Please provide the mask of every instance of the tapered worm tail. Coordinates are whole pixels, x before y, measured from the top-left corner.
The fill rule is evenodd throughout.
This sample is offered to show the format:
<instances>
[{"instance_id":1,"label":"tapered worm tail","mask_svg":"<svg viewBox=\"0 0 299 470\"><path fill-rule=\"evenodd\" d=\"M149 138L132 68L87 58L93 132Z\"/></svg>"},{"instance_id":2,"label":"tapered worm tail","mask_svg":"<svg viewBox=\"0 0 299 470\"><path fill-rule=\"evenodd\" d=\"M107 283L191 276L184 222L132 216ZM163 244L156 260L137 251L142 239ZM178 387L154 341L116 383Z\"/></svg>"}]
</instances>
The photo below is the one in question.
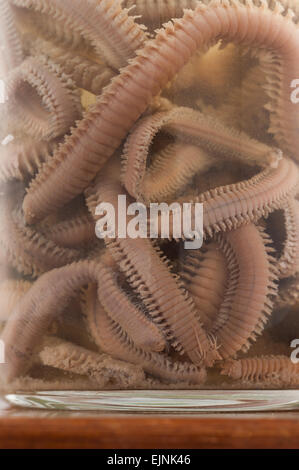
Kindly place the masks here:
<instances>
[{"instance_id":1,"label":"tapered worm tail","mask_svg":"<svg viewBox=\"0 0 299 470\"><path fill-rule=\"evenodd\" d=\"M216 236L215 240L208 246L205 254L187 256L188 264L185 263L182 275L208 330L209 334L216 338L219 347L218 351L222 358L233 356L240 350L246 351L250 345L262 331L272 308L271 299L276 292L276 286L274 282L277 278L274 259L270 254L269 241L264 233L253 224L249 224L235 230Z\"/></svg>"},{"instance_id":2,"label":"tapered worm tail","mask_svg":"<svg viewBox=\"0 0 299 470\"><path fill-rule=\"evenodd\" d=\"M106 260L108 252L101 259L106 268L107 284L110 293L104 301L105 308L111 319L128 334L137 347L142 347L144 350L161 352L167 348L167 343L161 327L151 321L140 307L135 304L116 281L117 274L115 271L115 265L113 269L108 265ZM93 309L95 286L92 286L87 290L84 310L88 311Z\"/></svg>"},{"instance_id":3,"label":"tapered worm tail","mask_svg":"<svg viewBox=\"0 0 299 470\"><path fill-rule=\"evenodd\" d=\"M156 194L163 196L168 196L168 193L183 186L187 178L201 168L209 168L213 163L214 159L208 154L201 149L191 145L185 145L179 142L169 146L165 151L160 153L149 169L147 171L147 165L150 155L150 147L159 131L163 130L167 122L172 119L174 110L167 112L160 112L144 118L137 122L126 141L122 158L122 181L130 195L140 200L147 202L152 199L154 200ZM166 160L167 169L161 172L161 168ZM172 177L172 172L175 173Z\"/></svg>"},{"instance_id":4,"label":"tapered worm tail","mask_svg":"<svg viewBox=\"0 0 299 470\"><path fill-rule=\"evenodd\" d=\"M192 178L199 172L203 172L211 168L216 159L201 149L195 146L182 143L169 144L164 150L163 150L154 155L153 163L149 168L140 187L140 195L136 198L142 200L146 203L159 201L172 200L186 188Z\"/></svg>"}]
</instances>

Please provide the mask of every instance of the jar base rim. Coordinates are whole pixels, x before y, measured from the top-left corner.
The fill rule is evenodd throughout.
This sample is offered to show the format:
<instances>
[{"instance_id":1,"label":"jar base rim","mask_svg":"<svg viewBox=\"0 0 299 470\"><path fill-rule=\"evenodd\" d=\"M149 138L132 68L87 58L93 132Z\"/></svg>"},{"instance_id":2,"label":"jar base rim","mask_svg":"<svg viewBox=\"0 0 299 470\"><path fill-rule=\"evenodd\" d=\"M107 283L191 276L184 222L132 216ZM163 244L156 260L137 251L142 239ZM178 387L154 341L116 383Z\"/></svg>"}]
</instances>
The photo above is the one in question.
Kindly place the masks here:
<instances>
[{"instance_id":1,"label":"jar base rim","mask_svg":"<svg viewBox=\"0 0 299 470\"><path fill-rule=\"evenodd\" d=\"M299 409L299 390L159 390L154 390L84 391L54 391L21 392L4 395L6 399L11 405L36 409L49 409L75 411L100 411L136 413L187 413L210 412L263 411L290 410Z\"/></svg>"}]
</instances>

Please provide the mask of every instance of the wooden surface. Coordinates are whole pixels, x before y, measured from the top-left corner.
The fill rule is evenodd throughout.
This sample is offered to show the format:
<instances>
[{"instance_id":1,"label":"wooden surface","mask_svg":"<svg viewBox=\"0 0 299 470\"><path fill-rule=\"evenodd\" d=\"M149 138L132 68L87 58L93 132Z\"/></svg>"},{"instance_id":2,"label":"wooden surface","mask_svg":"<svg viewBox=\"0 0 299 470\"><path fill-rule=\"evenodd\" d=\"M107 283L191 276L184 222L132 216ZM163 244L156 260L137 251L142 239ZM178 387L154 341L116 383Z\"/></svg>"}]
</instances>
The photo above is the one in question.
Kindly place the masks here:
<instances>
[{"instance_id":1,"label":"wooden surface","mask_svg":"<svg viewBox=\"0 0 299 470\"><path fill-rule=\"evenodd\" d=\"M85 449L122 449L201 448L206 449L225 448L258 449L279 448L299 448L299 412L228 414L168 415L149 415L109 414L79 412L35 411L23 410L19 408L7 408L0 411L0 449L28 448L33 449L47 448L56 449L66 448Z\"/></svg>"}]
</instances>

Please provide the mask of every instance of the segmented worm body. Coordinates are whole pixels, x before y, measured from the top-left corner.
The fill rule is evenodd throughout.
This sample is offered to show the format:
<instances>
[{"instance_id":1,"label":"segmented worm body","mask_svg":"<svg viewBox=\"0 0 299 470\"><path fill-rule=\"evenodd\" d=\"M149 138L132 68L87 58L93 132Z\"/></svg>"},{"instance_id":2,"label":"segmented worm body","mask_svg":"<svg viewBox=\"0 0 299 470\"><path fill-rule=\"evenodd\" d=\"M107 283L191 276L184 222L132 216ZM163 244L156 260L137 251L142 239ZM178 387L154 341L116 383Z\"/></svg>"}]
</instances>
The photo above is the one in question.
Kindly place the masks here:
<instances>
[{"instance_id":1,"label":"segmented worm body","mask_svg":"<svg viewBox=\"0 0 299 470\"><path fill-rule=\"evenodd\" d=\"M1 339L6 343L6 362L1 369L1 376L8 382L20 374L24 374L29 367L36 347L55 318L62 314L72 298L76 296L79 289L89 283L97 283L98 298L105 309L111 316L119 321L131 332L138 343L146 347L151 347L161 350L164 346L164 341L159 329L140 313L136 307L126 299L124 294L115 283L115 278L109 268L97 260L86 260L71 264L47 272L40 276L16 306L9 318L4 329Z\"/></svg>"},{"instance_id":2,"label":"segmented worm body","mask_svg":"<svg viewBox=\"0 0 299 470\"><path fill-rule=\"evenodd\" d=\"M81 35L86 39L91 42L97 52L101 56L106 60L108 64L118 69L126 64L128 59L134 55L136 49L141 46L146 37L143 28L136 24L133 18L127 15L127 11L122 9L120 0L101 0L101 3L94 0L86 0L83 6L80 0L66 0L62 2L59 0L46 1L42 0L11 0L13 4L19 7L31 8L36 11L46 14L55 15L57 22L65 22L68 27Z\"/></svg>"},{"instance_id":3,"label":"segmented worm body","mask_svg":"<svg viewBox=\"0 0 299 470\"><path fill-rule=\"evenodd\" d=\"M108 268L104 258L104 263L106 266L107 285L109 283L110 295L111 297L106 299L104 303L106 310L112 320L120 326L132 339L135 345L141 347L146 350L159 352L166 349L166 340L161 328L152 322L132 300L128 297L123 289L117 283L115 279L117 275L114 269ZM86 311L89 307L89 297L87 291L86 298Z\"/></svg>"},{"instance_id":4,"label":"segmented worm body","mask_svg":"<svg viewBox=\"0 0 299 470\"><path fill-rule=\"evenodd\" d=\"M52 268L59 267L74 261L80 259L81 255L79 250L61 247L48 239L40 232L33 228L24 225L23 218L19 208L13 208L13 199L2 195L0 202L1 223L0 230L1 261L16 269L20 273L34 277Z\"/></svg>"},{"instance_id":5,"label":"segmented worm body","mask_svg":"<svg viewBox=\"0 0 299 470\"><path fill-rule=\"evenodd\" d=\"M77 248L75 247L90 245L96 240L95 229L95 224L93 218L89 214L83 213L84 214L76 215L70 219L59 222L53 225L47 225L43 228L43 232L48 239L61 246L72 248Z\"/></svg>"},{"instance_id":6,"label":"segmented worm body","mask_svg":"<svg viewBox=\"0 0 299 470\"><path fill-rule=\"evenodd\" d=\"M162 256L158 248L152 244L151 240L144 238L133 239L116 237L115 239L105 238L106 245L126 277L132 288L136 290L153 318L162 325L172 341L172 345L180 352L185 352L196 365L201 362L212 363L217 356L215 346L208 338L202 326L194 304L184 288L171 272L166 258ZM95 198L99 204L102 200L109 203L116 208L118 195L122 191L120 186L110 181L105 174L98 178L94 188L89 193L87 203L93 211ZM144 266L148 266L148 270L144 270Z\"/></svg>"},{"instance_id":7,"label":"segmented worm body","mask_svg":"<svg viewBox=\"0 0 299 470\"><path fill-rule=\"evenodd\" d=\"M259 228L252 224L249 224L217 236L215 242L208 246L206 254L197 256L195 255L187 257L188 263L185 263L182 275L208 330L209 334L215 336L218 346L218 352L222 358L233 357L239 350L247 351L250 345L263 330L266 321L272 310L272 300L276 292L277 273L275 269L275 260L271 253L267 236Z\"/></svg>"},{"instance_id":8,"label":"segmented worm body","mask_svg":"<svg viewBox=\"0 0 299 470\"><path fill-rule=\"evenodd\" d=\"M122 389L140 384L144 381L144 373L142 368L125 362L113 359L109 355L94 352L74 344L54 337L49 337L45 339L43 348L39 354L39 357L44 365L51 366L65 371L87 376L99 386L103 387L111 384L120 386Z\"/></svg>"},{"instance_id":9,"label":"segmented worm body","mask_svg":"<svg viewBox=\"0 0 299 470\"><path fill-rule=\"evenodd\" d=\"M177 203L182 204L188 202L203 204L203 228L205 237L211 237L216 233L222 231L228 231L239 227L244 224L257 221L262 217L267 217L272 211L282 208L287 201L297 193L299 170L295 163L287 159L282 159L276 168L267 168L250 179L234 184L220 187L207 191L192 199L185 196L177 199ZM192 226L194 226L195 210L195 205L191 204L191 210ZM170 212L170 237L172 237L173 221L173 214ZM157 226L160 235L161 225L160 219ZM149 225L153 222L150 220Z\"/></svg>"},{"instance_id":10,"label":"segmented worm body","mask_svg":"<svg viewBox=\"0 0 299 470\"><path fill-rule=\"evenodd\" d=\"M217 243L213 242L206 246L204 250L199 250L191 253L186 256L180 268L180 275L198 310L202 321L208 332L211 330L219 313L219 310L224 300L225 293L227 288L228 266L227 260L222 251Z\"/></svg>"},{"instance_id":11,"label":"segmented worm body","mask_svg":"<svg viewBox=\"0 0 299 470\"><path fill-rule=\"evenodd\" d=\"M80 53L90 55L94 55L94 48L90 42L84 38L80 32L74 30L65 22L53 21L53 17L50 13L46 14L24 7L19 7L14 5L11 0L8 1L12 4L11 5L18 28L23 33L23 39L24 51L32 46L32 35L37 36L42 40L50 41L53 45L62 46L76 54Z\"/></svg>"},{"instance_id":12,"label":"segmented worm body","mask_svg":"<svg viewBox=\"0 0 299 470\"><path fill-rule=\"evenodd\" d=\"M270 241L265 233L252 223L218 236L218 240L221 248L226 257L229 268L229 276L228 287L226 292L217 317L210 331L217 339L219 346L218 351L222 358L232 357L240 350L244 352L248 350L251 344L263 330L273 306L272 300L276 294L277 288L275 282L277 278L277 271L275 267L275 259L271 254L273 250L270 245Z\"/></svg>"},{"instance_id":13,"label":"segmented worm body","mask_svg":"<svg viewBox=\"0 0 299 470\"><path fill-rule=\"evenodd\" d=\"M91 261L83 261L76 264L71 264L55 270L49 271L40 277L17 305L9 318L3 331L1 339L5 341L6 349L6 363L1 365L1 379L8 383L19 375L24 375L30 366L34 350L43 337L52 321L60 315L65 309L72 298L77 294L77 290L89 282L95 282L98 278L98 273L101 272L101 265Z\"/></svg>"},{"instance_id":14,"label":"segmented worm body","mask_svg":"<svg viewBox=\"0 0 299 470\"><path fill-rule=\"evenodd\" d=\"M57 144L57 140L48 141L36 140L29 137L25 138L14 138L10 143L2 143L0 146L0 181L6 182L15 180L23 180L35 174L42 163L49 159Z\"/></svg>"},{"instance_id":15,"label":"segmented worm body","mask_svg":"<svg viewBox=\"0 0 299 470\"><path fill-rule=\"evenodd\" d=\"M23 58L21 39L18 32L16 27L14 15L8 0L1 0L0 5L0 42L1 46L0 61L0 77L2 78L5 76L22 62Z\"/></svg>"},{"instance_id":16,"label":"segmented worm body","mask_svg":"<svg viewBox=\"0 0 299 470\"><path fill-rule=\"evenodd\" d=\"M226 127L215 119L189 108L176 107L167 112L146 117L140 120L130 134L124 147L123 160L122 181L129 193L137 199L142 195L147 163L150 147L156 135L161 131L168 132L176 138L180 138L188 144L192 144L205 149L209 154L214 153L221 154L230 158L243 158L247 162L267 166L271 165L276 166L281 155L281 151L277 149L272 149L268 146L249 138L245 134ZM208 167L208 156L198 148L198 168L203 159L203 169ZM181 146L182 159L186 160L186 169L192 147L186 145L186 156L183 158L184 147ZM193 157L191 153L191 162L195 160L196 148L193 148ZM214 159L210 157L210 167L214 164ZM169 184L171 184L171 175L169 174ZM167 187L166 174L164 178Z\"/></svg>"},{"instance_id":17,"label":"segmented worm body","mask_svg":"<svg viewBox=\"0 0 299 470\"><path fill-rule=\"evenodd\" d=\"M203 383L206 378L206 373L204 368L198 368L194 365L190 363L173 361L162 354L147 351L141 348L136 347L131 339L121 327L110 318L99 302L95 298L95 302L92 304L93 308L89 309L87 317L89 328L95 341L103 351L119 359L124 359L129 362L134 364L141 365L146 372L164 381L174 382L172 383L180 382Z\"/></svg>"},{"instance_id":18,"label":"segmented worm body","mask_svg":"<svg viewBox=\"0 0 299 470\"><path fill-rule=\"evenodd\" d=\"M80 54L80 50L77 54L62 47L54 47L52 43L48 41L43 41L40 39L34 43L29 42L28 49L28 53L32 55L44 55L49 57L54 62L60 66L64 73L72 78L77 87L84 89L94 94L100 94L102 90L109 82L115 74L113 70L105 64L97 62Z\"/></svg>"},{"instance_id":19,"label":"segmented worm body","mask_svg":"<svg viewBox=\"0 0 299 470\"><path fill-rule=\"evenodd\" d=\"M8 114L8 124L10 131L22 129L34 138L47 139L54 138L67 132L71 126L81 115L81 107L79 94L74 88L74 84L68 76L64 75L61 69L56 65L44 57L35 58L29 57L18 68L14 69L6 81L6 92L7 98L6 103Z\"/></svg>"},{"instance_id":20,"label":"segmented worm body","mask_svg":"<svg viewBox=\"0 0 299 470\"><path fill-rule=\"evenodd\" d=\"M153 97L158 94L197 50L217 38L254 47L256 46L273 51L280 60L279 77L279 85L275 84L276 107L274 113L279 123L272 122L272 127L278 126L276 134L280 144L296 158L298 149L297 114L290 99L290 81L297 76L298 61L297 54L298 29L289 16L282 16L279 6L273 12L263 5L259 7L249 4L245 6L234 2L223 4L217 0L207 6L199 4L194 11L188 10L182 19L176 20L157 33L155 39L147 41L128 66L121 71L120 75L114 78L99 98L93 108L89 111L55 154L51 167L45 164L41 172L31 185L23 205L26 220L30 223L42 218L50 212L63 205L85 189L105 162L113 153L134 123L145 110ZM58 182L68 175L62 188ZM269 75L272 69L269 63Z\"/></svg>"},{"instance_id":21,"label":"segmented worm body","mask_svg":"<svg viewBox=\"0 0 299 470\"><path fill-rule=\"evenodd\" d=\"M286 230L286 238L283 249L283 252L279 260L278 267L280 273L280 277L287 277L295 275L299 270L299 201L294 198L290 198L283 207L284 211L285 224Z\"/></svg>"},{"instance_id":22,"label":"segmented worm body","mask_svg":"<svg viewBox=\"0 0 299 470\"><path fill-rule=\"evenodd\" d=\"M228 361L223 364L221 373L235 379L242 380L243 383L270 383L271 385L282 386L292 386L299 384L299 365L292 362L291 358L286 356L273 356L263 356L232 361Z\"/></svg>"},{"instance_id":23,"label":"segmented worm body","mask_svg":"<svg viewBox=\"0 0 299 470\"><path fill-rule=\"evenodd\" d=\"M72 376L74 385L85 389L146 388L190 388L219 386L219 371L231 378L232 387L298 387L298 366L285 356L249 357L261 353L269 355L276 344L285 354L298 304L299 226L298 204L299 166L298 112L299 48L298 9L293 0L202 0L136 0L0 0L0 37L5 47L0 53L0 87L5 84L0 127L0 326L6 361L0 364L1 387L48 387L64 388ZM203 248L186 252L200 216L197 203L203 204ZM165 20L171 20L158 31L153 29ZM243 357L262 333L251 353Z\"/></svg>"}]
</instances>

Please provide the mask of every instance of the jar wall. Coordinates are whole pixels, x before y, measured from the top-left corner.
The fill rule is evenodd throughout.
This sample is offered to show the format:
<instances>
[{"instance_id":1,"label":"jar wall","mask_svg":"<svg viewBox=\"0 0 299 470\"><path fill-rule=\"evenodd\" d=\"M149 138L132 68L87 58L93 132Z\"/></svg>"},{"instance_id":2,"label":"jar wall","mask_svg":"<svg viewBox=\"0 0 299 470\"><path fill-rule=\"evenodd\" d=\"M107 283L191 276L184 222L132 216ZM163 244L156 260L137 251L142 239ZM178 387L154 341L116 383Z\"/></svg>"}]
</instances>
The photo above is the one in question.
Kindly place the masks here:
<instances>
[{"instance_id":1,"label":"jar wall","mask_svg":"<svg viewBox=\"0 0 299 470\"><path fill-rule=\"evenodd\" d=\"M298 304L299 238L298 166L299 154L298 116L299 64L298 2L283 1L279 8L272 0L262 3L206 1L149 2L109 0L43 1L10 0L0 0L1 113L0 210L1 274L0 294L1 354L0 374L2 392L57 390L233 390L298 389L299 381L297 350L299 343Z\"/></svg>"}]
</instances>

